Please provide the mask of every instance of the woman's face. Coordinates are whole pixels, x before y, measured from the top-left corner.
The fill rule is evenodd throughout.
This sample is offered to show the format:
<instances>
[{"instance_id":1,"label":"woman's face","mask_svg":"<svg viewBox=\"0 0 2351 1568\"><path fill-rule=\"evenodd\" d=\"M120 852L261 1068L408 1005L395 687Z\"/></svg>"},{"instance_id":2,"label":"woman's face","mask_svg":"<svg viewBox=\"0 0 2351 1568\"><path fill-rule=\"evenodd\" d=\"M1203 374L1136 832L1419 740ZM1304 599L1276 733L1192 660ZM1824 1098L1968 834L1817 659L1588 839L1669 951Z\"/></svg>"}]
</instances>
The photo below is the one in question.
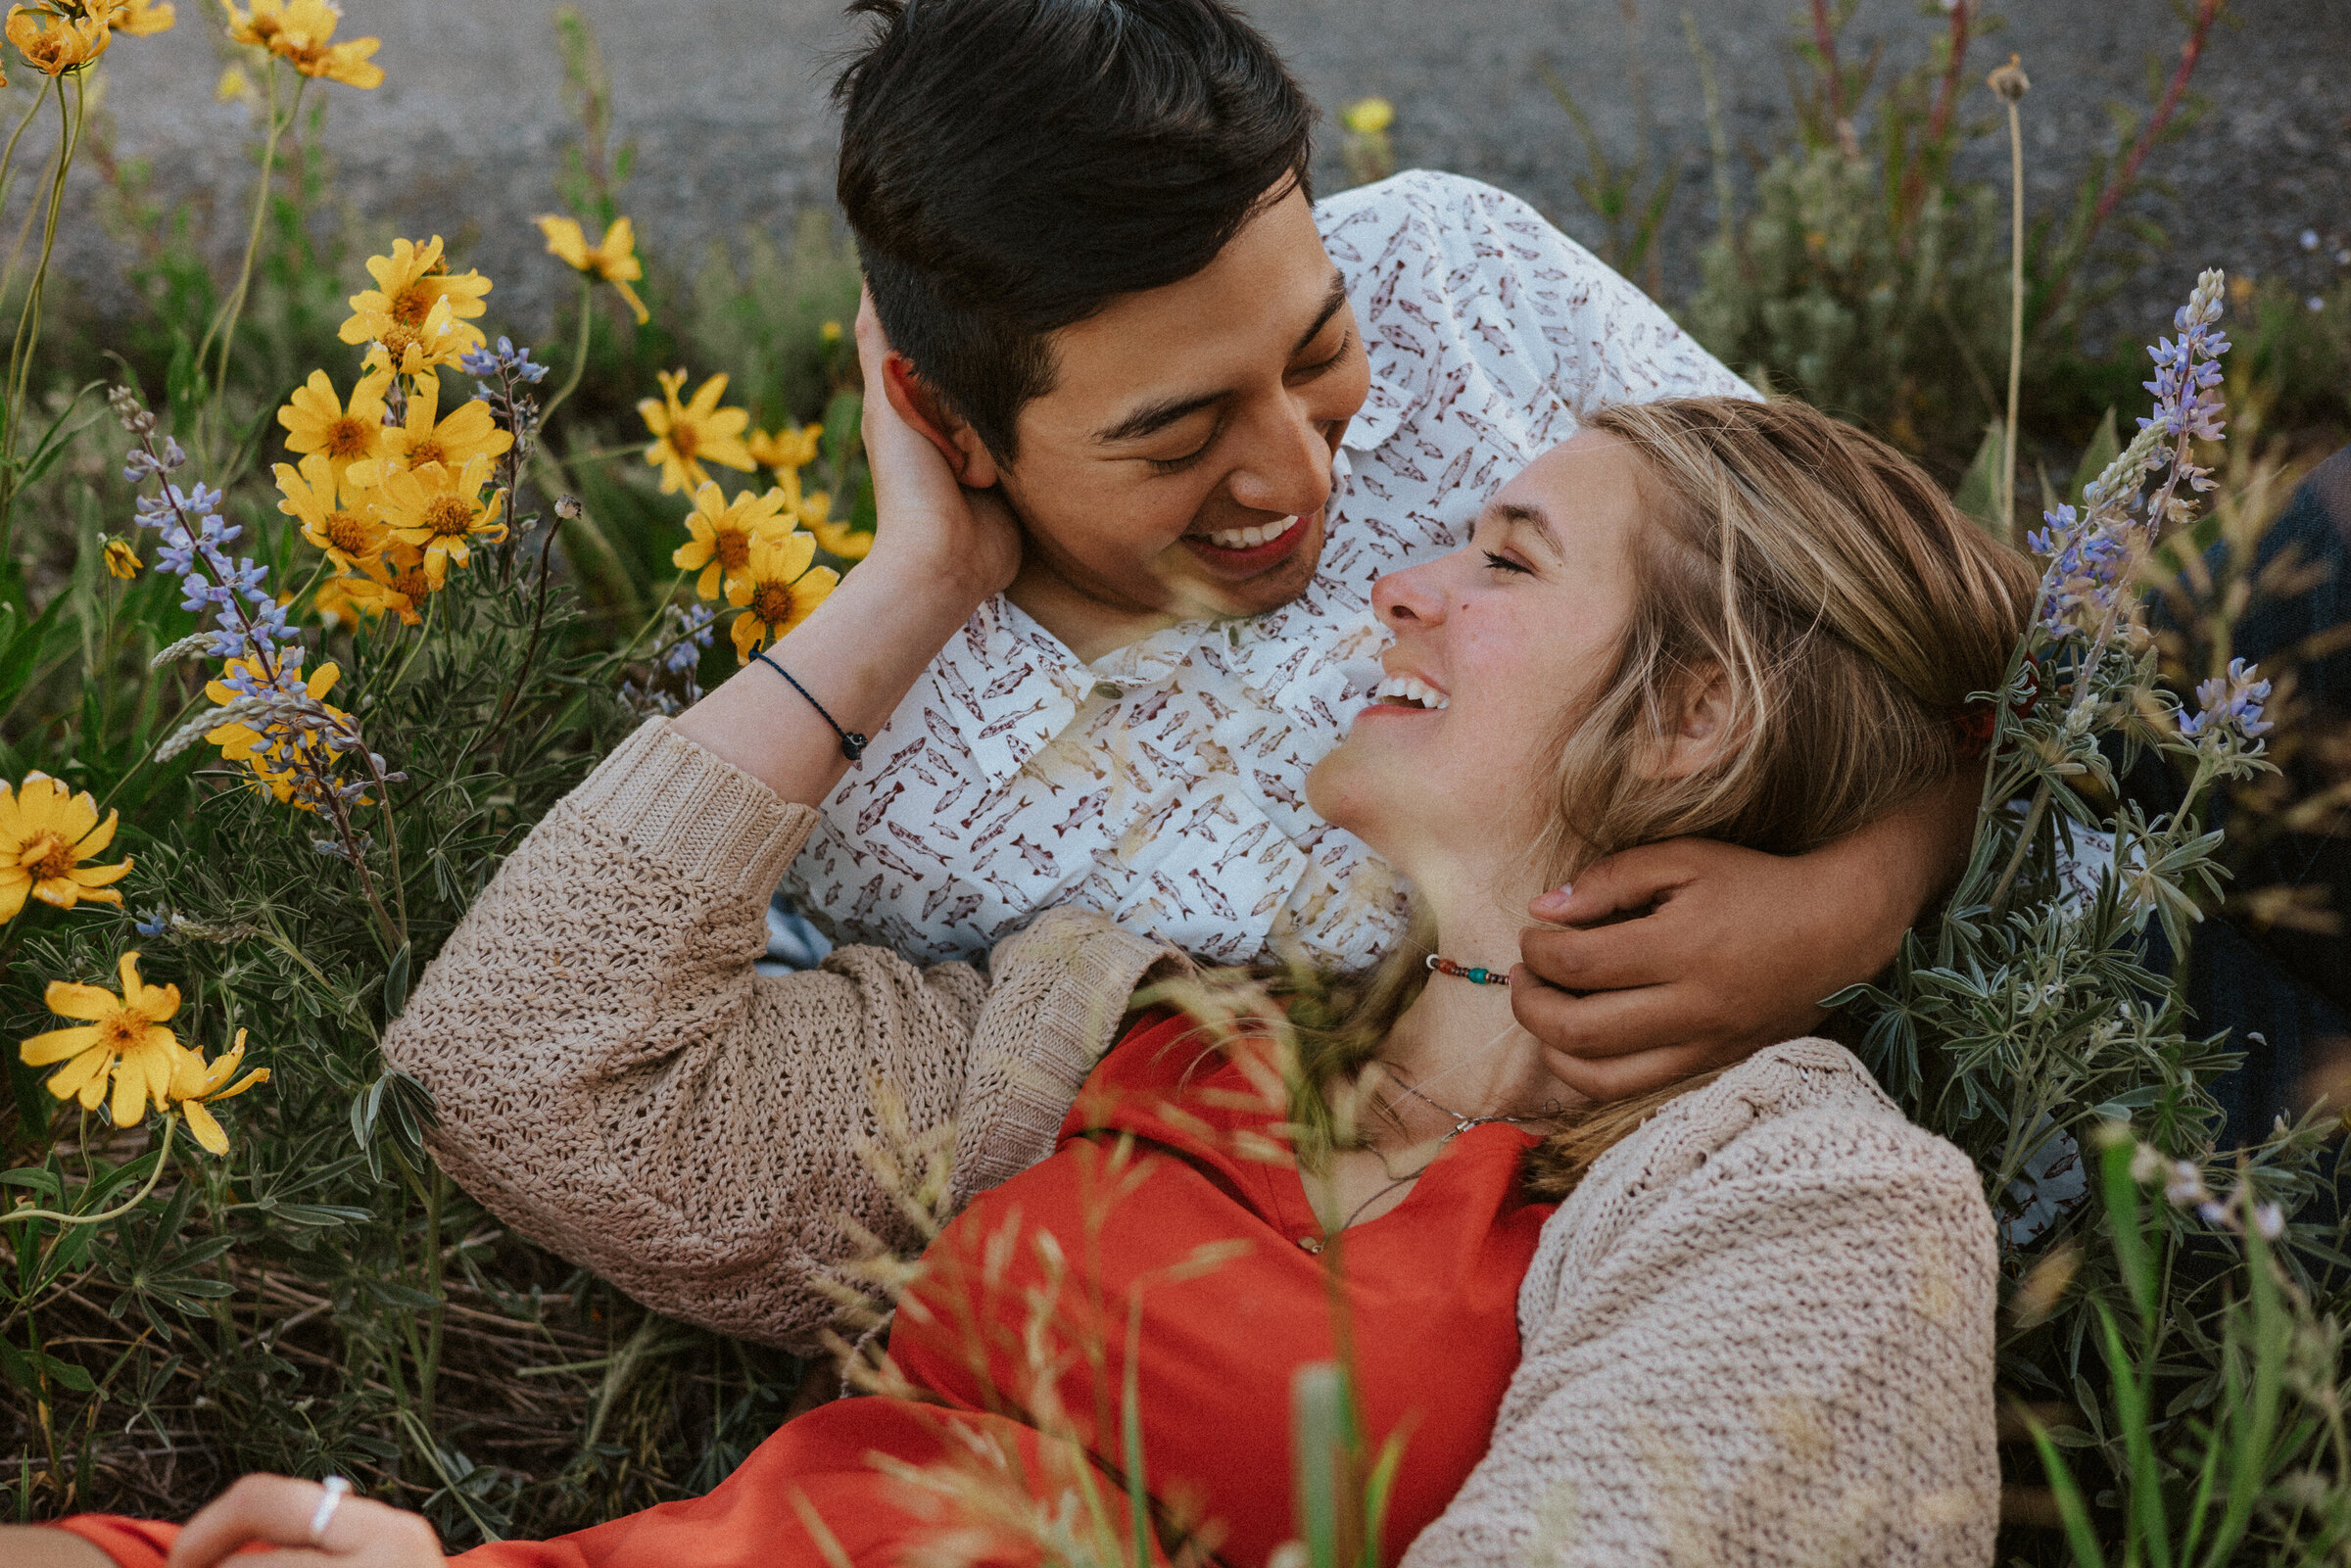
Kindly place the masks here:
<instances>
[{"instance_id":1,"label":"woman's face","mask_svg":"<svg viewBox=\"0 0 2351 1568\"><path fill-rule=\"evenodd\" d=\"M1587 430L1543 455L1501 488L1484 506L1467 548L1381 579L1374 587L1374 608L1395 641L1380 658L1385 677L1346 736L1308 776L1308 800L1324 819L1357 834L1423 889L1455 865L1473 877L1499 855L1522 858L1544 827L1556 747L1562 725L1610 667L1633 605L1632 545L1640 518L1636 456L1625 442Z\"/></svg>"}]
</instances>

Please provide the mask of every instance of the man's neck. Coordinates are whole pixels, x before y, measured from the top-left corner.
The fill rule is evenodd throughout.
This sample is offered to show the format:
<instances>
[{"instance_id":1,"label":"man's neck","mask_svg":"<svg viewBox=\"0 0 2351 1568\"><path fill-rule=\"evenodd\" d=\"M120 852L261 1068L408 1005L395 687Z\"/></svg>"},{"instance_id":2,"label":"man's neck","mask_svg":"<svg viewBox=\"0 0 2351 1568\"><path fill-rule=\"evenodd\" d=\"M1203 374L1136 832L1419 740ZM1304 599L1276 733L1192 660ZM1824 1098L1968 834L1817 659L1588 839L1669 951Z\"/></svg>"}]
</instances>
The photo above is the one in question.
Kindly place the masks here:
<instances>
[{"instance_id":1,"label":"man's neck","mask_svg":"<svg viewBox=\"0 0 2351 1568\"><path fill-rule=\"evenodd\" d=\"M1006 597L1071 649L1081 662L1089 663L1176 623L1183 617L1171 610L1114 605L1082 593L1032 555L1025 555L1014 581L1006 591Z\"/></svg>"}]
</instances>

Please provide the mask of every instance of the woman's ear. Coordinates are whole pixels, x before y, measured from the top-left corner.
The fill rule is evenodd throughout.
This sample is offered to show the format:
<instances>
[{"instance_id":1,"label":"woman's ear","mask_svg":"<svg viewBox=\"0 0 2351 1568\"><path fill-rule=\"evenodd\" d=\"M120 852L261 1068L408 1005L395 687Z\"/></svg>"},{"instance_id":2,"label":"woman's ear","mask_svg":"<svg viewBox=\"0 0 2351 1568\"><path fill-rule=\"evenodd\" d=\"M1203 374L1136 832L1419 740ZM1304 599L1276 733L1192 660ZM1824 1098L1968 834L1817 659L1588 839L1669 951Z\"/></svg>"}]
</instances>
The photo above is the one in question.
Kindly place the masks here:
<instances>
[{"instance_id":1,"label":"woman's ear","mask_svg":"<svg viewBox=\"0 0 2351 1568\"><path fill-rule=\"evenodd\" d=\"M1671 727L1646 754L1639 771L1641 776L1655 781L1692 777L1723 761L1744 736L1729 681L1718 668L1683 683L1671 709Z\"/></svg>"},{"instance_id":2,"label":"woman's ear","mask_svg":"<svg viewBox=\"0 0 2351 1568\"><path fill-rule=\"evenodd\" d=\"M997 484L999 474L992 457L970 424L952 411L940 397L920 378L907 356L891 349L884 357L883 374L886 394L894 410L942 453L960 484L977 490Z\"/></svg>"}]
</instances>

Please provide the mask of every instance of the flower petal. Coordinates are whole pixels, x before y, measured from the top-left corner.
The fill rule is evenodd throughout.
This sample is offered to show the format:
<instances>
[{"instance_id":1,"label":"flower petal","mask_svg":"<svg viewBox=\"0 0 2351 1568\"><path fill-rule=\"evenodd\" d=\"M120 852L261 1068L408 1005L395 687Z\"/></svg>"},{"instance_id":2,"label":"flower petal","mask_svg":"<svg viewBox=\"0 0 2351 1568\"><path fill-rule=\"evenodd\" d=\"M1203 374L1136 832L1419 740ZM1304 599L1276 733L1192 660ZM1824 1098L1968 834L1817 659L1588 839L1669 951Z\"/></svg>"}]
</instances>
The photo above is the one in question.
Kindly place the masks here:
<instances>
[{"instance_id":1,"label":"flower petal","mask_svg":"<svg viewBox=\"0 0 2351 1568\"><path fill-rule=\"evenodd\" d=\"M180 1107L190 1130L202 1147L216 1157L227 1155L229 1147L227 1137L217 1120L201 1103L190 1101Z\"/></svg>"},{"instance_id":2,"label":"flower petal","mask_svg":"<svg viewBox=\"0 0 2351 1568\"><path fill-rule=\"evenodd\" d=\"M44 995L44 1004L48 1011L61 1017L94 1022L109 1017L124 1006L122 999L102 987L64 981L50 981Z\"/></svg>"},{"instance_id":3,"label":"flower petal","mask_svg":"<svg viewBox=\"0 0 2351 1568\"><path fill-rule=\"evenodd\" d=\"M104 1050L89 1050L72 1059L47 1080L47 1086L56 1099L63 1100L74 1096L88 1084L94 1076L102 1076L112 1055Z\"/></svg>"}]
</instances>

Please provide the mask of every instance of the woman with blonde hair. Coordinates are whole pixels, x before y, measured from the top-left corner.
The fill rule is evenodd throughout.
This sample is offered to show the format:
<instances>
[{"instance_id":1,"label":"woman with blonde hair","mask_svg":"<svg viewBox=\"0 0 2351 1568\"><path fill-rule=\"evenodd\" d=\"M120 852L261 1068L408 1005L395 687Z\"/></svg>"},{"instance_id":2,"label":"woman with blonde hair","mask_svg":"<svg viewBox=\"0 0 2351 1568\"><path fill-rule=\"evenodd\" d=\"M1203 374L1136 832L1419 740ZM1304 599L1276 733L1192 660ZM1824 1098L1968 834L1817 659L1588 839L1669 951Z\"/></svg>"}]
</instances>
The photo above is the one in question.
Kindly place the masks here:
<instances>
[{"instance_id":1,"label":"woman with blonde hair","mask_svg":"<svg viewBox=\"0 0 2351 1568\"><path fill-rule=\"evenodd\" d=\"M1083 910L1055 910L973 968L849 946L810 973L759 975L765 898L843 767L836 725L888 710L925 659L875 657L859 616L951 634L957 602L1006 580L1018 544L878 399L867 416L885 513L877 546L919 562L940 603L891 599L869 563L775 653L830 713L751 670L677 720L648 723L549 817L507 863L424 977L385 1050L436 1097L436 1156L492 1212L662 1312L806 1352L856 1334L841 1281L867 1241L921 1254L864 1398L837 1400L786 1424L714 1492L543 1544L494 1543L459 1560L498 1567L1067 1562L1089 1497L1122 1534L1129 1411L1148 1466L1153 1560L1265 1565L1294 1533L1289 1406L1295 1371L1346 1350L1367 1448L1403 1443L1379 1556L1415 1568L1493 1563L1989 1564L1999 1490L1993 1432L1994 1234L1978 1175L1959 1152L1907 1122L1843 1046L1800 1038L1630 1105L1592 1105L1511 1016L1508 973L1528 900L1605 852L1693 832L1785 854L1811 848L1970 769L1962 710L2000 681L2034 580L1896 451L1799 404L1706 399L1605 409L1489 499L1464 549L1381 580L1374 600L1391 639L1371 699L1309 781L1313 805L1409 879L1426 937L1366 980L1297 1001L1291 1018L1223 1027L1182 956ZM49 1560L207 1567L251 1542L294 1548L263 1562L422 1564L441 1560L421 1520L307 1481L249 1476L184 1529L81 1517Z\"/></svg>"}]
</instances>

